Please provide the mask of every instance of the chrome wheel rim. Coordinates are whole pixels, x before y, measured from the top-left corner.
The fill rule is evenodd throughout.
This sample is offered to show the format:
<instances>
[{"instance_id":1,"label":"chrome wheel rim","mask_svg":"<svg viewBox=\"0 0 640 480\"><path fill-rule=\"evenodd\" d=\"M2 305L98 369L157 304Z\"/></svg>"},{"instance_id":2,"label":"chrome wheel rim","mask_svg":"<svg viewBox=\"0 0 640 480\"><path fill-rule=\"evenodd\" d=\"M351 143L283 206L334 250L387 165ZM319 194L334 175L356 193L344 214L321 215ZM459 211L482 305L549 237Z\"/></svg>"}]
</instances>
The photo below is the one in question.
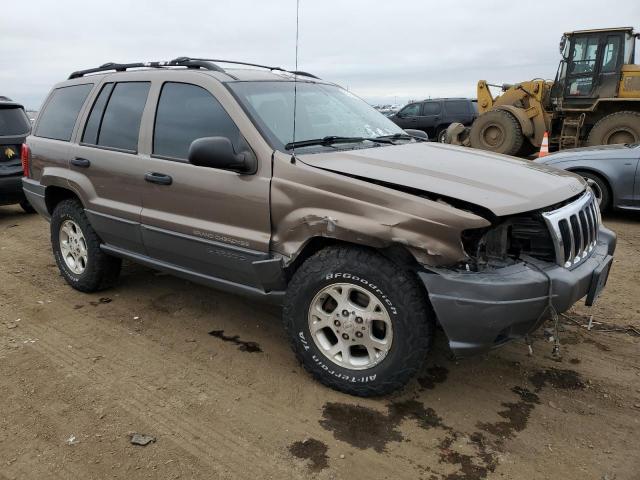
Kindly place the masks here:
<instances>
[{"instance_id":1,"label":"chrome wheel rim","mask_svg":"<svg viewBox=\"0 0 640 480\"><path fill-rule=\"evenodd\" d=\"M585 178L595 197L599 206L601 205L602 201L602 197L603 193L601 188L600 187L597 182L590 178Z\"/></svg>"},{"instance_id":2,"label":"chrome wheel rim","mask_svg":"<svg viewBox=\"0 0 640 480\"><path fill-rule=\"evenodd\" d=\"M392 323L388 311L380 300L370 292L357 285L349 283L337 283L326 286L316 294L309 307L308 320L310 332L316 346L325 357L333 363L341 367L352 370L362 370L371 368L381 362L387 355L392 345L393 337Z\"/></svg>"},{"instance_id":3,"label":"chrome wheel rim","mask_svg":"<svg viewBox=\"0 0 640 480\"><path fill-rule=\"evenodd\" d=\"M62 257L67 267L75 274L81 275L86 269L88 262L88 256L86 240L80 227L72 220L65 220L61 225L59 232L59 244Z\"/></svg>"}]
</instances>

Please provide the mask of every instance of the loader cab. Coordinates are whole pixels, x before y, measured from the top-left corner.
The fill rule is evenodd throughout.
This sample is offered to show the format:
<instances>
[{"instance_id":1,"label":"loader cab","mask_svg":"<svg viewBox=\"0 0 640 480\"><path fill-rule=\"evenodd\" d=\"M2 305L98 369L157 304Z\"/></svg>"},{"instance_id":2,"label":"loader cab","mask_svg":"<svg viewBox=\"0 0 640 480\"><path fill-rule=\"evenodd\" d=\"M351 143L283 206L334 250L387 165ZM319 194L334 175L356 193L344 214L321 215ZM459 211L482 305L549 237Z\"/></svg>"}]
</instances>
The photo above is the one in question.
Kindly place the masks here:
<instances>
[{"instance_id":1,"label":"loader cab","mask_svg":"<svg viewBox=\"0 0 640 480\"><path fill-rule=\"evenodd\" d=\"M563 58L560 63L551 95L553 102L566 108L585 108L591 105L597 98L614 98L618 96L618 90L623 65L634 64L636 34L634 35L633 28L624 28L589 30L564 33L560 43L560 51Z\"/></svg>"}]
</instances>

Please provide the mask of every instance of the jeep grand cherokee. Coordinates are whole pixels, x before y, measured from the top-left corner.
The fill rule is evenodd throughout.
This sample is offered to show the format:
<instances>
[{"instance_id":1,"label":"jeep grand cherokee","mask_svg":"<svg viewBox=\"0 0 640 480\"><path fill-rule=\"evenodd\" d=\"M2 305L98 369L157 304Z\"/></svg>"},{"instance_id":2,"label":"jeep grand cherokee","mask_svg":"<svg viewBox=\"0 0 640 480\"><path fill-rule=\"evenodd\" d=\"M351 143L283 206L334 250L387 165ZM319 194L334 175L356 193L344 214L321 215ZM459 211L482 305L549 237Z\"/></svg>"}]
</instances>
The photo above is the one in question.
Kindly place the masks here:
<instances>
[{"instance_id":1,"label":"jeep grand cherokee","mask_svg":"<svg viewBox=\"0 0 640 480\"><path fill-rule=\"evenodd\" d=\"M615 247L615 234L603 226L593 194L580 176L514 158L418 140L349 92L305 72L288 72L274 67L221 68L222 61L182 58L162 63L113 64L74 73L50 92L28 141L27 176L22 183L31 204L50 221L52 250L62 275L71 286L86 293L106 288L115 283L123 257L206 285L283 305L283 318L295 353L306 369L326 385L358 396L380 395L405 385L428 357L436 323L441 325L454 354L481 352L532 332L554 311L563 312L582 297L591 305L605 284Z\"/></svg>"}]
</instances>

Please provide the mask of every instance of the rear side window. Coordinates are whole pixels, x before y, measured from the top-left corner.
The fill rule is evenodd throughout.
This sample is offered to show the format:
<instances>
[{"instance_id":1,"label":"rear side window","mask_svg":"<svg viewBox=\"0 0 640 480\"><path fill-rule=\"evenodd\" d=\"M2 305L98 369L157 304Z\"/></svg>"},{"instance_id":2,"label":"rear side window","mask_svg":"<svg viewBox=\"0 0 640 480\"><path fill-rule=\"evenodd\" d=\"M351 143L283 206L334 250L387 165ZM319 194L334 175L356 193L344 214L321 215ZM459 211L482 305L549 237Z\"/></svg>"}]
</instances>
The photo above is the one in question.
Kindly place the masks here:
<instances>
[{"instance_id":1,"label":"rear side window","mask_svg":"<svg viewBox=\"0 0 640 480\"><path fill-rule=\"evenodd\" d=\"M113 89L113 83L106 83L103 87L93 106L88 120L86 124L82 139L82 143L97 145L98 141L98 134L103 117L105 108L110 95Z\"/></svg>"},{"instance_id":2,"label":"rear side window","mask_svg":"<svg viewBox=\"0 0 640 480\"><path fill-rule=\"evenodd\" d=\"M72 132L80 110L93 86L93 84L82 84L55 89L50 99L40 117L35 135L41 137L67 141L71 139Z\"/></svg>"},{"instance_id":3,"label":"rear side window","mask_svg":"<svg viewBox=\"0 0 640 480\"><path fill-rule=\"evenodd\" d=\"M12 107L4 108L0 106L0 136L15 136L28 134L30 127L30 123L23 109L19 107Z\"/></svg>"},{"instance_id":4,"label":"rear side window","mask_svg":"<svg viewBox=\"0 0 640 480\"><path fill-rule=\"evenodd\" d=\"M449 114L456 115L465 115L470 113L469 106L469 102L465 101L448 101L444 104L446 105L446 109Z\"/></svg>"},{"instance_id":5,"label":"rear side window","mask_svg":"<svg viewBox=\"0 0 640 480\"><path fill-rule=\"evenodd\" d=\"M196 139L204 137L219 136L229 138L235 149L239 152L240 133L238 128L214 96L205 89L195 85L181 83L167 82L163 86L158 104L155 123L153 143L153 154L157 156L186 160L190 144Z\"/></svg>"},{"instance_id":6,"label":"rear side window","mask_svg":"<svg viewBox=\"0 0 640 480\"><path fill-rule=\"evenodd\" d=\"M110 94L103 90L97 99L93 110L87 123L89 131L85 130L87 137L87 143L93 139L93 130L98 129L94 144L101 146L134 152L137 151L138 141L141 119L146 103L150 86L150 82L121 82L114 85ZM106 95L110 96L107 102ZM102 107L106 101L106 107ZM103 114L99 111L104 109ZM102 116L101 120L96 118Z\"/></svg>"}]
</instances>

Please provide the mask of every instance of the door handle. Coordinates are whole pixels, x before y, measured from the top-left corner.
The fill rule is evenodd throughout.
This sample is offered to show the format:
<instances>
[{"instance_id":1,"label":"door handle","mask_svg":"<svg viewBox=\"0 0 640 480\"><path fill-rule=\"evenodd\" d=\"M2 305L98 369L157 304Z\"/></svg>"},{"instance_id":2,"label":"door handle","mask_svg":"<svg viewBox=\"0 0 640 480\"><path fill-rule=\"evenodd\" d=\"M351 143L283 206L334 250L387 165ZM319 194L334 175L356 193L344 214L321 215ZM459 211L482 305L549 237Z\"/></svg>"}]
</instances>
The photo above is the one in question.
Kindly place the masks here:
<instances>
[{"instance_id":1,"label":"door handle","mask_svg":"<svg viewBox=\"0 0 640 480\"><path fill-rule=\"evenodd\" d=\"M78 158L78 157L71 160L71 164L74 166L84 168L88 168L91 164L89 160L84 158Z\"/></svg>"},{"instance_id":2,"label":"door handle","mask_svg":"<svg viewBox=\"0 0 640 480\"><path fill-rule=\"evenodd\" d=\"M148 182L161 185L172 185L172 177L161 173L153 172L149 172L145 174L145 180Z\"/></svg>"}]
</instances>

